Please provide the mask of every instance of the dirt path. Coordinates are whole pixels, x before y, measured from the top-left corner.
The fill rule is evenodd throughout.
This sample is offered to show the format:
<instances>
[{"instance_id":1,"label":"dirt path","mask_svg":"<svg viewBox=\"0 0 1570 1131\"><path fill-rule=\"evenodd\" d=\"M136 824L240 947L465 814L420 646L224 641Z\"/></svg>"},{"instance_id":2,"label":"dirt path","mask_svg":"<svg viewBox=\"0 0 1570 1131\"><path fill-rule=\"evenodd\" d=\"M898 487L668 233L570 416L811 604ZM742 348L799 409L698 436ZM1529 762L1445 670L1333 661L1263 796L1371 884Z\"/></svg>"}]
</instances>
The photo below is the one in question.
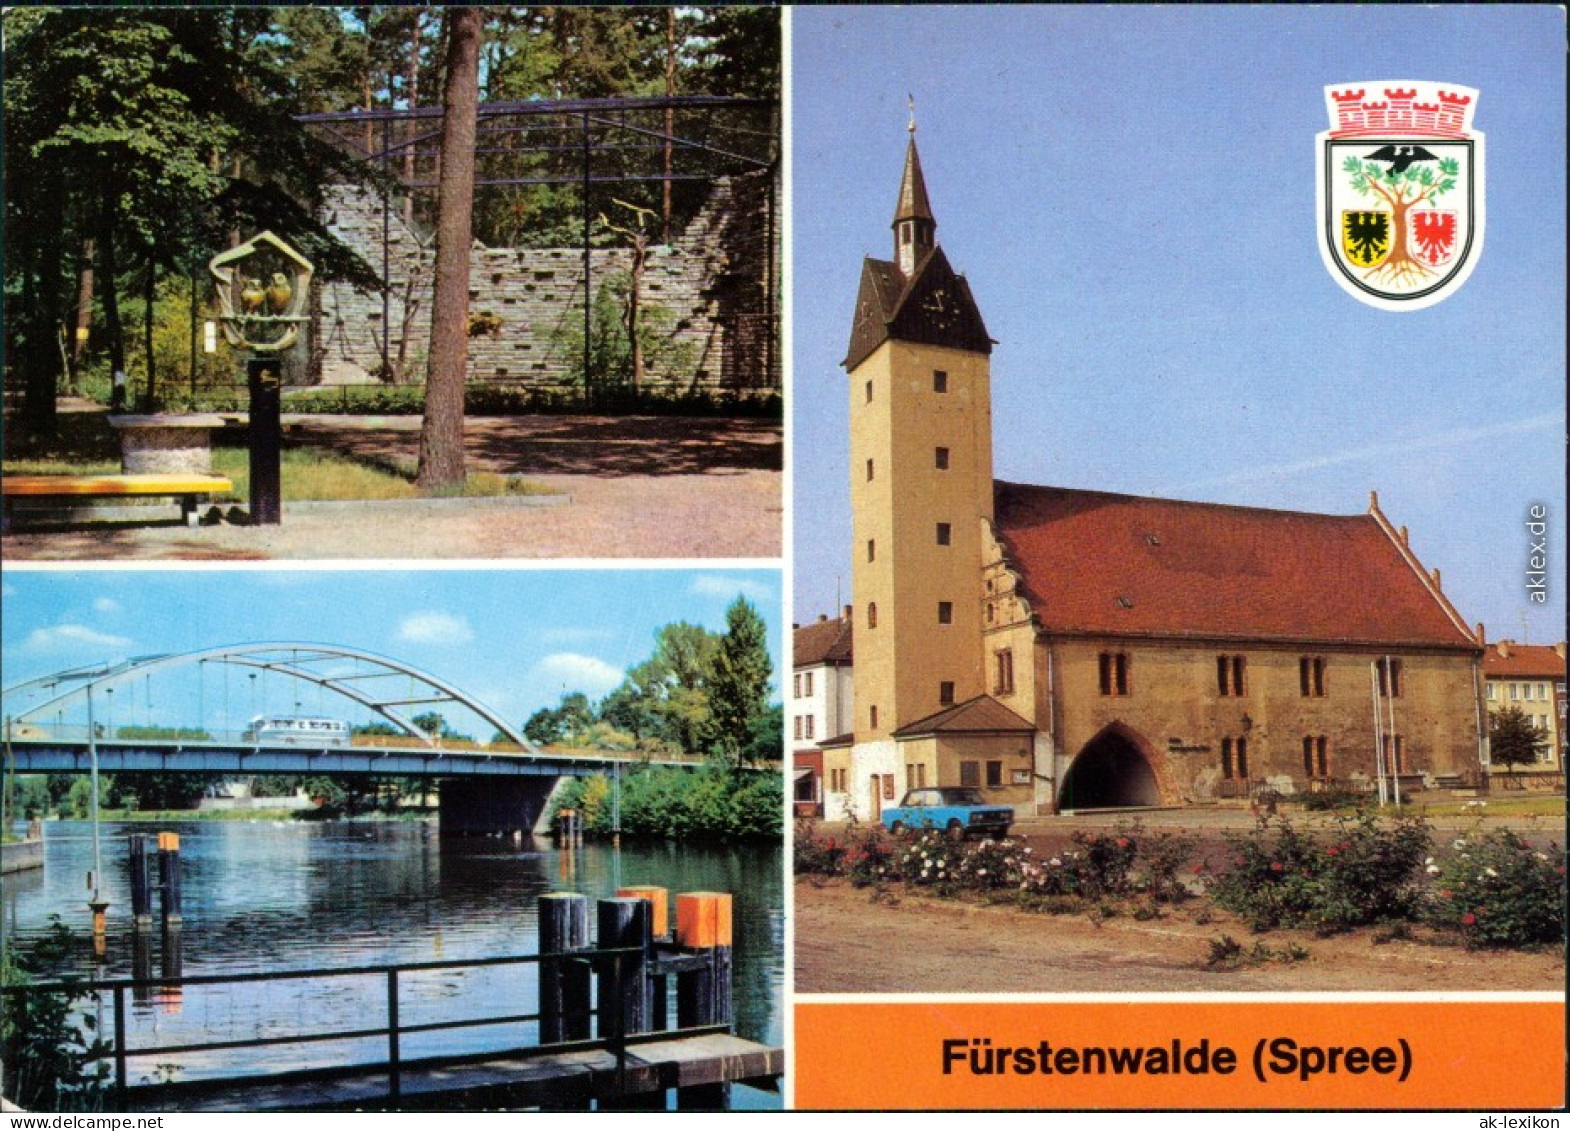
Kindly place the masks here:
<instances>
[{"instance_id":1,"label":"dirt path","mask_svg":"<svg viewBox=\"0 0 1570 1131\"><path fill-rule=\"evenodd\" d=\"M13 560L170 559L651 558L698 557L771 558L780 555L782 522L782 445L780 424L766 420L656 417L546 417L471 418L465 423L470 469L522 475L572 496L569 506L512 508L443 506L424 512L375 508L328 514L297 512L273 529L223 524L190 531L177 523L96 523L16 531L5 538L4 555ZM418 451L419 417L324 417L292 420L289 443L327 447L384 466L412 467Z\"/></svg>"},{"instance_id":2,"label":"dirt path","mask_svg":"<svg viewBox=\"0 0 1570 1131\"><path fill-rule=\"evenodd\" d=\"M1371 930L1323 940L1300 930L1255 935L1227 914L1211 910L1212 921L1196 923L1197 902L1145 923L1124 917L1096 922L1084 915L1056 916L907 895L896 885L884 899L841 880L800 879L794 884L795 984L796 992L1034 992L1262 992L1565 991L1565 961L1562 953L1469 952L1461 948L1406 940L1376 944ZM1206 967L1211 942L1225 934L1251 949L1259 940L1278 953L1294 943L1309 951L1307 960L1249 965L1231 971Z\"/></svg>"}]
</instances>

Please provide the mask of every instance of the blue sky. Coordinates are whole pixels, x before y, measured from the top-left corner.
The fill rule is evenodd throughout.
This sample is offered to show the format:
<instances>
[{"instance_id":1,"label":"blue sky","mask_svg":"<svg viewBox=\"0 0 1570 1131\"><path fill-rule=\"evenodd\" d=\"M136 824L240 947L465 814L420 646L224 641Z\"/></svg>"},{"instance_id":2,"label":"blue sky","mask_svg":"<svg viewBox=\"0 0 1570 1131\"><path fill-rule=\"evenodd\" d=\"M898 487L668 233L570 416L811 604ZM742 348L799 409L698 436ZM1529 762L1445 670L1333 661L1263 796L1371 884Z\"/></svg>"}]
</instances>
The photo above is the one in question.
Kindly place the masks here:
<instances>
[{"instance_id":1,"label":"blue sky","mask_svg":"<svg viewBox=\"0 0 1570 1131\"><path fill-rule=\"evenodd\" d=\"M455 684L518 725L539 707L556 705L564 691L582 690L596 700L618 684L627 668L651 656L658 627L682 619L723 633L727 606L744 594L764 616L775 666L774 699L779 698L781 582L777 570L283 570L186 568L179 570L6 570L0 583L6 613L0 631L0 687L95 661L251 642L280 641L338 644L389 656ZM122 691L117 698L117 725L184 721L201 693L213 728L223 695L221 673L207 672L198 690L188 668L181 683ZM242 676L231 676L229 708L236 728L252 714ZM291 693L275 678L265 711L291 711ZM484 740L491 734L441 708L458 728ZM359 722L356 709L336 707L329 696L324 713ZM302 700L302 713L318 713L314 690Z\"/></svg>"},{"instance_id":2,"label":"blue sky","mask_svg":"<svg viewBox=\"0 0 1570 1131\"><path fill-rule=\"evenodd\" d=\"M795 557L794 619L805 622L850 600L844 354L862 256L891 257L890 226L906 139L906 93L916 96L919 146L942 246L970 283L992 335L995 474L1016 481L1338 514L1363 512L1371 488L1469 621L1485 621L1491 638L1561 639L1565 622L1565 37L1562 13L1550 7L921 7L803 8L792 11L793 260ZM1479 89L1474 127L1486 136L1487 233L1481 258L1463 289L1428 310L1393 314L1356 303L1327 274L1316 246L1314 135L1328 129L1324 85L1403 80L1441 81ZM1526 510L1537 501L1549 507L1549 604L1528 603Z\"/></svg>"}]
</instances>

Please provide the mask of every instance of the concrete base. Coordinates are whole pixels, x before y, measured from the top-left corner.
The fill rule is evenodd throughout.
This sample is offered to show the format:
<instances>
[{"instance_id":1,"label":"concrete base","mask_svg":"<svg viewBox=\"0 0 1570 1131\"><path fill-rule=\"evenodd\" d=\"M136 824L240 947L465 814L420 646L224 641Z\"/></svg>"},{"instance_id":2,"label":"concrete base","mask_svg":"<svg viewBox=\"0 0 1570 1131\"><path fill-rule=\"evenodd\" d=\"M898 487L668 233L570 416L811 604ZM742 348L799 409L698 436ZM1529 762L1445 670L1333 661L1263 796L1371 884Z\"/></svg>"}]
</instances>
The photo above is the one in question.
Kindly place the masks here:
<instances>
[{"instance_id":1,"label":"concrete base","mask_svg":"<svg viewBox=\"0 0 1570 1131\"><path fill-rule=\"evenodd\" d=\"M448 778L440 782L439 834L444 837L532 834L548 807L550 797L563 778L542 776L525 778Z\"/></svg>"},{"instance_id":2,"label":"concrete base","mask_svg":"<svg viewBox=\"0 0 1570 1131\"><path fill-rule=\"evenodd\" d=\"M43 839L26 839L16 842L0 845L0 875L35 868L43 868L44 862Z\"/></svg>"}]
</instances>

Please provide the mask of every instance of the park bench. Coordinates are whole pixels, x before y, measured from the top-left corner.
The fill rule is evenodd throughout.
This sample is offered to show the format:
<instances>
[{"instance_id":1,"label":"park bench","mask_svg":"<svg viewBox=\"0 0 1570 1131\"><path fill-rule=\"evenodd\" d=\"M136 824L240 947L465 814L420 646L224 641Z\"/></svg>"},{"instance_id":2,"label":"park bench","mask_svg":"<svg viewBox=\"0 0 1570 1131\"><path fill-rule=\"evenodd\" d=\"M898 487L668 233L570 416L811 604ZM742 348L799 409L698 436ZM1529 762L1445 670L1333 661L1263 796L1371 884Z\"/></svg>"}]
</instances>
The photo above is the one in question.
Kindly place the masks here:
<instances>
[{"instance_id":1,"label":"park bench","mask_svg":"<svg viewBox=\"0 0 1570 1131\"><path fill-rule=\"evenodd\" d=\"M233 484L228 478L216 475L191 473L146 473L142 474L71 475L8 475L0 478L0 494L3 498L5 519L7 527L16 499L64 499L154 497L175 497L180 502L183 519L188 526L196 525L198 504L206 497L232 490Z\"/></svg>"}]
</instances>

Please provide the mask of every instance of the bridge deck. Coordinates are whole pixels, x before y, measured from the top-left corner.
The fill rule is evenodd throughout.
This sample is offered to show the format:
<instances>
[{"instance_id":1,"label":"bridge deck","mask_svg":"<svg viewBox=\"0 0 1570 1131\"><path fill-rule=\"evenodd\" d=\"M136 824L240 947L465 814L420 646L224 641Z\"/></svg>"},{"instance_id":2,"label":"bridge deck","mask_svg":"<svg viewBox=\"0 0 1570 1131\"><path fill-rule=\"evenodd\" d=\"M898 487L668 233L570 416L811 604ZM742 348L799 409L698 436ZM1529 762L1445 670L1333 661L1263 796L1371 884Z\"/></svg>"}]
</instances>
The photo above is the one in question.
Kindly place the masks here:
<instances>
[{"instance_id":1,"label":"bridge deck","mask_svg":"<svg viewBox=\"0 0 1570 1131\"><path fill-rule=\"evenodd\" d=\"M136 1112L239 1112L439 1108L450 1111L457 1100L475 1107L585 1107L588 1102L664 1090L739 1082L770 1083L783 1073L784 1050L726 1034L712 1033L645 1041L628 1047L624 1067L605 1049L538 1054L511 1054L474 1062L432 1060L404 1063L398 1097L391 1096L386 1069L361 1069L307 1078L234 1080L131 1087L127 1092L127 1109Z\"/></svg>"}]
</instances>

